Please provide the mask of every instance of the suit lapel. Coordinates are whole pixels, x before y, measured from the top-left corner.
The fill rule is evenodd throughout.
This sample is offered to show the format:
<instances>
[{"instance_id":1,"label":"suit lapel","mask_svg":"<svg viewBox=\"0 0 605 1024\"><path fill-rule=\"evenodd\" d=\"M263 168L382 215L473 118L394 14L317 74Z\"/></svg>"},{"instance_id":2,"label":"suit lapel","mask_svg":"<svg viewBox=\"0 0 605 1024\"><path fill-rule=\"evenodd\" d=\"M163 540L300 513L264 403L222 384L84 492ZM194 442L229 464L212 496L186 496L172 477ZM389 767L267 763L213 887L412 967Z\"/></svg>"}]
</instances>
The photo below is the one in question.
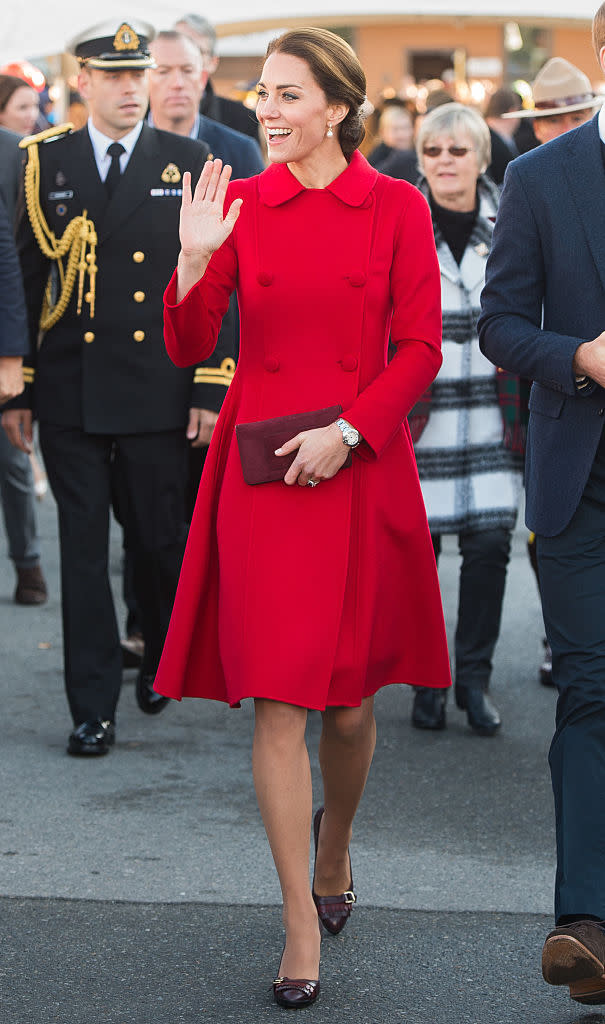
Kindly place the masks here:
<instances>
[{"instance_id":1,"label":"suit lapel","mask_svg":"<svg viewBox=\"0 0 605 1024\"><path fill-rule=\"evenodd\" d=\"M159 154L159 147L155 132L144 123L142 130L125 170L120 179L113 195L107 203L104 217L99 229L99 242L101 243L120 226L125 219L132 214L133 210L148 198L149 190L145 186L153 177L151 164Z\"/></svg>"},{"instance_id":2,"label":"suit lapel","mask_svg":"<svg viewBox=\"0 0 605 1024\"><path fill-rule=\"evenodd\" d=\"M77 169L77 194L83 210L87 211L88 217L92 219L97 229L103 218L103 214L107 203L107 197L104 185L99 175L91 140L86 126L80 133L74 133L74 142L77 135L76 151L73 155L73 167Z\"/></svg>"},{"instance_id":3,"label":"suit lapel","mask_svg":"<svg viewBox=\"0 0 605 1024\"><path fill-rule=\"evenodd\" d=\"M605 232L603 228L605 221L605 176L598 125L598 114L590 123L571 133L567 141L567 150L563 168L574 203L587 240L590 251L605 290Z\"/></svg>"}]
</instances>

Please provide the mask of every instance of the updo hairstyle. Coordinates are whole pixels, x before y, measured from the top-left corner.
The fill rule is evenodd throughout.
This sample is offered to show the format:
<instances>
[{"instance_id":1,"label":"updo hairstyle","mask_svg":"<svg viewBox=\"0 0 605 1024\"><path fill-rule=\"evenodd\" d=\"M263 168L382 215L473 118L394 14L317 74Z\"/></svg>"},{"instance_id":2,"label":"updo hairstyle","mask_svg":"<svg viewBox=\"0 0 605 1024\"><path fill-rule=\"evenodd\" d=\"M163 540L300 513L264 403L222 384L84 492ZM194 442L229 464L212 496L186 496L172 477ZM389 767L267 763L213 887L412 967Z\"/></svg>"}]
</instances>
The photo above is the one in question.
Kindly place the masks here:
<instances>
[{"instance_id":1,"label":"updo hairstyle","mask_svg":"<svg viewBox=\"0 0 605 1024\"><path fill-rule=\"evenodd\" d=\"M287 31L269 43L265 58L274 53L284 53L304 60L308 65L315 80L324 93L328 103L341 103L349 107L349 112L340 124L334 127L344 156L348 159L359 146L365 136L364 114L363 109L366 102L366 81L364 72L354 51L340 36L321 28L309 27Z\"/></svg>"}]
</instances>

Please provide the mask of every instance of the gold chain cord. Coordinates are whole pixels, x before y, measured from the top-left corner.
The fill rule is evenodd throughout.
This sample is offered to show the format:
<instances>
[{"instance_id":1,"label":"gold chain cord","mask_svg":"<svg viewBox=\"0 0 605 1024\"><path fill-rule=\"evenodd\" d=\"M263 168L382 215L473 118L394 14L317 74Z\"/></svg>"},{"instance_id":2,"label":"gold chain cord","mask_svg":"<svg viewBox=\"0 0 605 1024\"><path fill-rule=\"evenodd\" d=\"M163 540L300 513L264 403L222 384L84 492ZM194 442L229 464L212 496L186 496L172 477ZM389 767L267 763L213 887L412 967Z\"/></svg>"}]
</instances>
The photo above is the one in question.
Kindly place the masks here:
<instances>
[{"instance_id":1,"label":"gold chain cord","mask_svg":"<svg viewBox=\"0 0 605 1024\"><path fill-rule=\"evenodd\" d=\"M43 255L57 263L61 291L56 303L51 303L51 275L47 283L40 320L40 327L44 332L53 327L64 314L71 300L76 279L78 275L77 315L81 313L84 291L85 276L88 272L89 283L86 299L90 308L90 318L94 319L95 305L95 283L97 271L96 256L97 236L94 224L87 216L87 211L69 222L61 238L58 240L46 221L40 202L40 168L38 146L41 136L36 136L31 139L22 140L28 151L28 160L25 171L25 196L27 211L34 235ZM67 130L67 127L51 130L51 134L55 135L62 130ZM62 263L67 256L67 267Z\"/></svg>"}]
</instances>

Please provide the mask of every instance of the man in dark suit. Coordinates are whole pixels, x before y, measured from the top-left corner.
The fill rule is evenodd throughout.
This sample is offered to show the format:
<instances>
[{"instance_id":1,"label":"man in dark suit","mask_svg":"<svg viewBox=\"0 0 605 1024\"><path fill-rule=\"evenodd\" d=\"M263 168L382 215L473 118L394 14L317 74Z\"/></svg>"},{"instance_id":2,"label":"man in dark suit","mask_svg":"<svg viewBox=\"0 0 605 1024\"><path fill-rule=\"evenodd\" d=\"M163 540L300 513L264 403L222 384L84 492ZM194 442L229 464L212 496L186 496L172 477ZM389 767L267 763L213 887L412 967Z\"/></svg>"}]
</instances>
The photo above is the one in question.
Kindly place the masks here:
<instances>
[{"instance_id":1,"label":"man in dark suit","mask_svg":"<svg viewBox=\"0 0 605 1024\"><path fill-rule=\"evenodd\" d=\"M193 372L175 368L164 351L161 296L177 261L179 246L178 228L182 174L188 169L196 180L209 153L206 145L152 128L143 123L147 107L150 25L115 21L80 36L70 46L80 64L79 88L91 111L86 128L44 142L44 134L29 149L24 183L29 215L21 220L18 236L28 308L32 364L29 375L35 374L35 409L40 422L40 442L59 513L66 690L75 726L67 747L73 755L106 754L115 738L114 722L121 681L122 656L108 577L108 530L112 480L119 479L125 537L133 556L137 593L141 596L145 657L137 682L137 698L141 709L152 714L163 709L152 688L173 601L183 551L186 433L189 409L197 405ZM22 445L21 434L31 435L31 386L2 418L13 444Z\"/></svg>"},{"instance_id":2,"label":"man in dark suit","mask_svg":"<svg viewBox=\"0 0 605 1024\"><path fill-rule=\"evenodd\" d=\"M581 1003L605 1004L605 627L605 365L605 113L602 109L592 120L512 162L507 169L483 294L480 339L482 350L495 364L533 380L526 464L526 520L536 535L544 619L553 654L553 677L559 691L555 733L549 753L556 817L557 869L555 896L556 929L547 936L543 952L543 976L552 985L569 985L571 997ZM605 3L594 17L593 34L599 62L605 71ZM591 98L585 94L575 100L584 104Z\"/></svg>"},{"instance_id":3,"label":"man in dark suit","mask_svg":"<svg viewBox=\"0 0 605 1024\"><path fill-rule=\"evenodd\" d=\"M217 121L249 136L258 141L258 124L254 111L247 108L243 103L218 95L214 91L210 77L208 76L200 105L200 112L211 119ZM189 13L182 16L175 24L175 29L191 38L199 50L203 60L205 69L210 76L216 72L219 62L216 52L217 35L211 23L200 15L193 13Z\"/></svg>"},{"instance_id":4,"label":"man in dark suit","mask_svg":"<svg viewBox=\"0 0 605 1024\"><path fill-rule=\"evenodd\" d=\"M173 30L158 33L150 47L156 66L150 73L150 107L149 122L162 129L201 140L209 146L213 156L232 166L232 179L249 177L265 170L259 144L249 137L200 114L199 107L208 77L198 47L188 36ZM197 418L190 422L188 431L191 447L189 460L190 480L188 507L191 512L201 473L203 458L236 364L238 349L238 316L236 300L233 296L223 322L211 365L202 364L197 376L200 388L202 407Z\"/></svg>"}]
</instances>

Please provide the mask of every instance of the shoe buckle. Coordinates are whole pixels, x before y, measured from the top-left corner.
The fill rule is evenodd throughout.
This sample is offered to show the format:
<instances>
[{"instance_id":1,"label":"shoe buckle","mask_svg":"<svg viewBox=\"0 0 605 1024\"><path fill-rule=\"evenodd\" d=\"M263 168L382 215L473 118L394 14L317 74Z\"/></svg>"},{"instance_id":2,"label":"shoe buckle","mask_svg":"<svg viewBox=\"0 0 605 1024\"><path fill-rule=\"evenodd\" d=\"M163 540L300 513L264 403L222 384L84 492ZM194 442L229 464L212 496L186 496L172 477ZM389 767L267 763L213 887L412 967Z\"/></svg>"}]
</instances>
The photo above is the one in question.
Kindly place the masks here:
<instances>
[{"instance_id":1,"label":"shoe buckle","mask_svg":"<svg viewBox=\"0 0 605 1024\"><path fill-rule=\"evenodd\" d=\"M352 891L346 891L343 895L345 904L354 904L357 898L355 893Z\"/></svg>"}]
</instances>

